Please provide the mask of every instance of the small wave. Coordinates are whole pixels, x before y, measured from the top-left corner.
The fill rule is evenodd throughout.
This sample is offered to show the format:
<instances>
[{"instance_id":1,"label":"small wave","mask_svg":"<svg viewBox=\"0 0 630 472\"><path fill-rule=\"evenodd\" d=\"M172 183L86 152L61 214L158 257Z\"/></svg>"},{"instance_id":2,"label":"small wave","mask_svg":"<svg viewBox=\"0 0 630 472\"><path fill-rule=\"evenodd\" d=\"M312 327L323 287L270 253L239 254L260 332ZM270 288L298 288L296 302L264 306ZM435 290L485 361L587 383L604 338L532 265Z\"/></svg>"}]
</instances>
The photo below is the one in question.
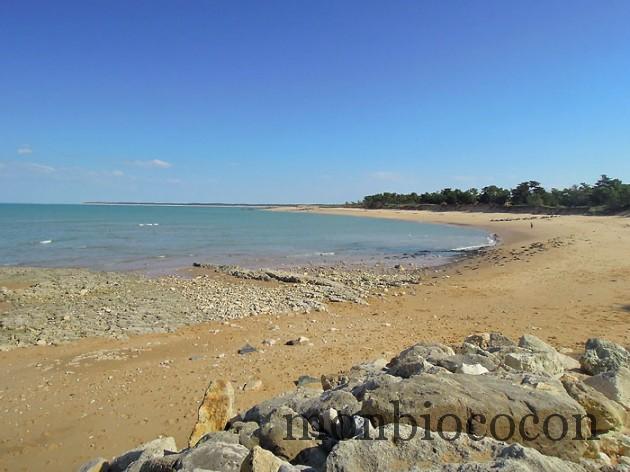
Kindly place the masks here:
<instances>
[{"instance_id":1,"label":"small wave","mask_svg":"<svg viewBox=\"0 0 630 472\"><path fill-rule=\"evenodd\" d=\"M494 234L487 237L487 243L478 245L468 246L451 249L451 251L456 252L463 252L472 251L480 249L487 247L491 247L496 245L498 241L498 236Z\"/></svg>"},{"instance_id":2,"label":"small wave","mask_svg":"<svg viewBox=\"0 0 630 472\"><path fill-rule=\"evenodd\" d=\"M334 256L335 254L335 252L319 252L321 253L317 253L317 255L322 256Z\"/></svg>"},{"instance_id":3,"label":"small wave","mask_svg":"<svg viewBox=\"0 0 630 472\"><path fill-rule=\"evenodd\" d=\"M40 244L50 244L54 241L50 240L44 240L40 241Z\"/></svg>"}]
</instances>

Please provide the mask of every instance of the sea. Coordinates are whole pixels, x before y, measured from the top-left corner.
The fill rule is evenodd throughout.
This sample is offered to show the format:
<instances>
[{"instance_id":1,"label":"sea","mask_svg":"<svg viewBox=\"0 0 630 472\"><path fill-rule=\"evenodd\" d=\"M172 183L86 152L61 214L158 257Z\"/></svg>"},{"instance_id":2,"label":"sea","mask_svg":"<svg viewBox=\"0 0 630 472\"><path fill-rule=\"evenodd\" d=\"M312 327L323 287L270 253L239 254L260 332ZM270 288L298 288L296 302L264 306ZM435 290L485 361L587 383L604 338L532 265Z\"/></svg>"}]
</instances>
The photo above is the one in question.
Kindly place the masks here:
<instances>
[{"instance_id":1,"label":"sea","mask_svg":"<svg viewBox=\"0 0 630 472\"><path fill-rule=\"evenodd\" d=\"M447 263L467 251L494 244L494 238L485 231L476 228L354 216L317 214L312 212L277 212L255 207L132 205L114 205L0 204L0 266L79 267L97 270L138 271L157 274L166 273L198 263L218 265L238 265L250 268L285 268L318 265L393 265L407 263L419 266L433 266Z\"/></svg>"}]
</instances>

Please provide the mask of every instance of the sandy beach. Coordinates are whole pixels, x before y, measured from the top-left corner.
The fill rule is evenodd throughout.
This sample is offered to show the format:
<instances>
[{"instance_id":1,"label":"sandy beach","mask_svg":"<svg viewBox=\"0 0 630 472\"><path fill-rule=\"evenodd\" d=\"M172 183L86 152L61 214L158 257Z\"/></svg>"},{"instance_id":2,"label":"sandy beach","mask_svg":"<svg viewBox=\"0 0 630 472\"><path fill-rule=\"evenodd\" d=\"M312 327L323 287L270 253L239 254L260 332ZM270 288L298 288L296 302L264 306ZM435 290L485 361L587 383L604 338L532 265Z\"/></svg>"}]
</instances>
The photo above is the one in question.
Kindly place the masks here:
<instances>
[{"instance_id":1,"label":"sandy beach","mask_svg":"<svg viewBox=\"0 0 630 472\"><path fill-rule=\"evenodd\" d=\"M567 352L578 349L588 337L603 337L624 345L630 344L630 218L565 216L551 218L511 214L342 209L303 207L283 208L277 211L308 211L475 226L500 235L501 245L460 263L424 274L420 284L389 288L383 296L370 297L367 305L345 301L329 304L328 310L271 312L255 317L233 318L183 326L173 332L138 334L127 338L89 337L62 344L25 347L0 353L0 420L4 426L0 434L0 469L8 471L33 470L68 471L94 456L110 457L160 435L174 436L183 447L197 416L195 407L210 379L225 378L237 386L236 405L239 410L291 388L298 377L335 373L357 362L388 357L423 338L453 343L474 332L497 331L515 337L528 332ZM18 279L0 278L0 286L17 293L39 283L37 271ZM249 283L277 288L278 282L231 280L227 275L225 281L245 288ZM0 316L15 309L9 299L0 299ZM309 339L302 345L289 346L284 343L303 335ZM244 356L236 352L247 343L258 350ZM170 293L169 284L153 289ZM129 290L145 290L144 285L129 286ZM263 385L251 387L257 379Z\"/></svg>"}]
</instances>

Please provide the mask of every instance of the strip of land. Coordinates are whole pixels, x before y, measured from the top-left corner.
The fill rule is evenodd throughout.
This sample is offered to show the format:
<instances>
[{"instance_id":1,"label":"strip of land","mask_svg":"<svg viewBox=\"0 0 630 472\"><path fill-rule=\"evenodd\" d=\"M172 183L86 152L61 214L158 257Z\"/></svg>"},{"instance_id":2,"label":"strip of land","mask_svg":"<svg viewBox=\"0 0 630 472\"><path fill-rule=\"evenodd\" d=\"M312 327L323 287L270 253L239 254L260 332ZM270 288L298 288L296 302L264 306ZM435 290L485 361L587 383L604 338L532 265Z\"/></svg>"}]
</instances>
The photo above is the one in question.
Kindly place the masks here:
<instances>
[{"instance_id":1,"label":"strip of land","mask_svg":"<svg viewBox=\"0 0 630 472\"><path fill-rule=\"evenodd\" d=\"M501 235L502 245L459 264L425 274L420 284L389 288L382 296L368 296L369 305L346 302L329 303L329 310L272 312L240 319L227 319L185 326L172 333L149 333L121 339L90 337L55 346L32 346L0 353L0 420L5 427L0 432L0 469L67 471L94 456L110 457L160 435L174 436L183 446L196 419L196 404L210 379L225 378L244 389L236 393L239 410L294 387L293 381L302 375L315 376L341 371L354 363L391 355L421 339L456 343L472 332L499 331L513 338L529 332L564 350L578 349L588 337L604 337L624 345L630 344L630 218L565 216L552 218L507 214L341 209L301 207L282 211L311 211L476 226ZM0 279L0 285L13 292L34 290L34 285L52 283L58 291L68 290L67 307L77 306L72 290L80 285L72 271L60 277L36 271L15 280ZM155 291L172 294L174 312L180 312L184 293L166 283ZM224 283L277 287L278 281L227 279ZM10 299L0 298L0 320L15 309ZM116 308L116 289L112 289L112 307L104 306L103 318L107 319L107 308ZM258 349L248 354L237 353L246 343ZM150 320L153 313L148 305L137 308ZM146 286L130 284L124 290L143 290L146 296ZM309 339L295 345L284 344L301 336ZM76 296L89 306L90 293ZM58 322L73 322L60 312Z\"/></svg>"}]
</instances>

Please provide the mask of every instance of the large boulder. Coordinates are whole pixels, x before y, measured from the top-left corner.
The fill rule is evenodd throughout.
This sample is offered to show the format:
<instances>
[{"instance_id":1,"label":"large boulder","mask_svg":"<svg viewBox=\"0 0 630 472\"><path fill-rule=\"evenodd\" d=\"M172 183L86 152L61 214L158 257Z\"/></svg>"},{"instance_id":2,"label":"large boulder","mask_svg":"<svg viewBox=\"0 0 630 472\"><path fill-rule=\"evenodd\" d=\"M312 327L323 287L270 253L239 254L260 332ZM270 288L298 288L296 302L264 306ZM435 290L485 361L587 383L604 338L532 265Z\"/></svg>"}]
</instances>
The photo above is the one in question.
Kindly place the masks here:
<instances>
[{"instance_id":1,"label":"large boulder","mask_svg":"<svg viewBox=\"0 0 630 472\"><path fill-rule=\"evenodd\" d=\"M238 435L238 442L250 450L259 445L258 433L260 428L259 424L255 422L246 422L236 421L230 425L230 432Z\"/></svg>"},{"instance_id":2,"label":"large boulder","mask_svg":"<svg viewBox=\"0 0 630 472\"><path fill-rule=\"evenodd\" d=\"M245 459L241 467L241 472L277 472L283 466L291 465L290 464L280 459L270 452L260 447L254 447Z\"/></svg>"},{"instance_id":3,"label":"large boulder","mask_svg":"<svg viewBox=\"0 0 630 472\"><path fill-rule=\"evenodd\" d=\"M333 409L346 416L353 416L361 409L361 405L354 396L350 392L342 390L329 390L314 398L309 399L296 406L296 411L300 414L308 419L315 418L320 418L328 409Z\"/></svg>"},{"instance_id":4,"label":"large boulder","mask_svg":"<svg viewBox=\"0 0 630 472\"><path fill-rule=\"evenodd\" d=\"M249 452L247 448L239 444L215 442L208 442L188 450L182 453L182 457L177 462L174 468L182 472L193 472L200 469L205 470L228 472L239 472L243 463Z\"/></svg>"},{"instance_id":5,"label":"large boulder","mask_svg":"<svg viewBox=\"0 0 630 472\"><path fill-rule=\"evenodd\" d=\"M443 376L420 374L396 383L388 382L376 382L363 393L361 415L371 417L374 423L394 423L399 422L419 425L432 431L461 431L522 444L536 449L544 454L577 461L584 453L587 447L586 439L591 436L585 410L562 389L529 388L507 379L487 375L477 376L454 374Z\"/></svg>"},{"instance_id":6,"label":"large boulder","mask_svg":"<svg viewBox=\"0 0 630 472\"><path fill-rule=\"evenodd\" d=\"M349 440L338 443L329 455L326 464L326 472L375 472L396 470L400 471L487 472L498 470L528 472L528 471L581 472L585 470L578 464L564 461L554 457L546 457L535 450L516 445L510 445L487 438L477 439L464 434L456 438L447 434L443 438L439 436L430 441L424 439L425 431L421 429L414 431L410 425L386 425L381 431L383 440Z\"/></svg>"},{"instance_id":7,"label":"large boulder","mask_svg":"<svg viewBox=\"0 0 630 472\"><path fill-rule=\"evenodd\" d=\"M455 354L455 355L434 359L435 364L453 373L459 372L460 374L463 370L467 370L471 372L480 372L483 370L483 373L496 370L498 366L497 362L493 358L478 354ZM483 368L483 369L479 369L478 365Z\"/></svg>"},{"instance_id":8,"label":"large boulder","mask_svg":"<svg viewBox=\"0 0 630 472\"><path fill-rule=\"evenodd\" d=\"M288 407L282 407L273 413L259 431L260 446L287 461L293 461L306 450L318 448L322 442L317 439L317 435L307 420L296 412Z\"/></svg>"},{"instance_id":9,"label":"large boulder","mask_svg":"<svg viewBox=\"0 0 630 472\"><path fill-rule=\"evenodd\" d=\"M602 433L614 429L623 427L625 423L626 413L623 407L616 402L607 398L605 395L574 377L566 375L561 378L564 387L568 394L580 404L585 409L586 413L593 416L595 422L591 422L591 430L596 433Z\"/></svg>"},{"instance_id":10,"label":"large boulder","mask_svg":"<svg viewBox=\"0 0 630 472\"><path fill-rule=\"evenodd\" d=\"M261 425L267 422L271 415L281 408L286 407L296 411L301 409L301 405L312 399L318 399L322 392L318 390L305 387L301 387L292 392L284 394L262 402L254 406L242 415L245 422L255 422Z\"/></svg>"},{"instance_id":11,"label":"large boulder","mask_svg":"<svg viewBox=\"0 0 630 472\"><path fill-rule=\"evenodd\" d=\"M83 464L79 467L78 472L108 472L109 463L105 459L101 458L97 458L89 461Z\"/></svg>"},{"instance_id":12,"label":"large boulder","mask_svg":"<svg viewBox=\"0 0 630 472\"><path fill-rule=\"evenodd\" d=\"M151 459L163 457L167 453L177 452L177 447L174 438L170 437L166 437L153 440L127 452L117 457L110 462L108 471L113 472L122 472L128 470L139 470L141 465L145 462Z\"/></svg>"},{"instance_id":13,"label":"large boulder","mask_svg":"<svg viewBox=\"0 0 630 472\"><path fill-rule=\"evenodd\" d=\"M388 371L391 375L406 378L425 372L430 369L436 364L438 360L454 355L455 353L451 347L438 343L434 343L420 342L402 352L391 360L387 365Z\"/></svg>"},{"instance_id":14,"label":"large boulder","mask_svg":"<svg viewBox=\"0 0 630 472\"><path fill-rule=\"evenodd\" d=\"M595 375L610 371L617 371L620 367L630 368L630 353L623 347L606 340L595 338L590 338L585 345L585 352L580 360L583 370L591 375Z\"/></svg>"},{"instance_id":15,"label":"large boulder","mask_svg":"<svg viewBox=\"0 0 630 472\"><path fill-rule=\"evenodd\" d=\"M583 382L605 395L606 397L619 403L628 410L630 410L630 369L620 367L615 371L604 372L594 376L586 378Z\"/></svg>"},{"instance_id":16,"label":"large boulder","mask_svg":"<svg viewBox=\"0 0 630 472\"><path fill-rule=\"evenodd\" d=\"M233 415L234 395L234 390L230 382L221 379L211 381L207 388L198 410L198 420L194 427L189 440L189 447L195 446L199 440L208 433L222 431L225 427L227 423Z\"/></svg>"},{"instance_id":17,"label":"large boulder","mask_svg":"<svg viewBox=\"0 0 630 472\"><path fill-rule=\"evenodd\" d=\"M504 358L504 364L509 367L517 371L527 372L540 374L541 373L547 373L553 375L558 375L563 373L565 369L563 365L558 358L545 352L529 352L518 352L506 354Z\"/></svg>"},{"instance_id":18,"label":"large boulder","mask_svg":"<svg viewBox=\"0 0 630 472\"><path fill-rule=\"evenodd\" d=\"M547 354L549 358L554 360L558 364L562 365L562 370L580 369L580 362L566 355L559 352L553 347L535 336L527 334L520 337L518 345L520 347L536 353L543 353Z\"/></svg>"}]
</instances>

